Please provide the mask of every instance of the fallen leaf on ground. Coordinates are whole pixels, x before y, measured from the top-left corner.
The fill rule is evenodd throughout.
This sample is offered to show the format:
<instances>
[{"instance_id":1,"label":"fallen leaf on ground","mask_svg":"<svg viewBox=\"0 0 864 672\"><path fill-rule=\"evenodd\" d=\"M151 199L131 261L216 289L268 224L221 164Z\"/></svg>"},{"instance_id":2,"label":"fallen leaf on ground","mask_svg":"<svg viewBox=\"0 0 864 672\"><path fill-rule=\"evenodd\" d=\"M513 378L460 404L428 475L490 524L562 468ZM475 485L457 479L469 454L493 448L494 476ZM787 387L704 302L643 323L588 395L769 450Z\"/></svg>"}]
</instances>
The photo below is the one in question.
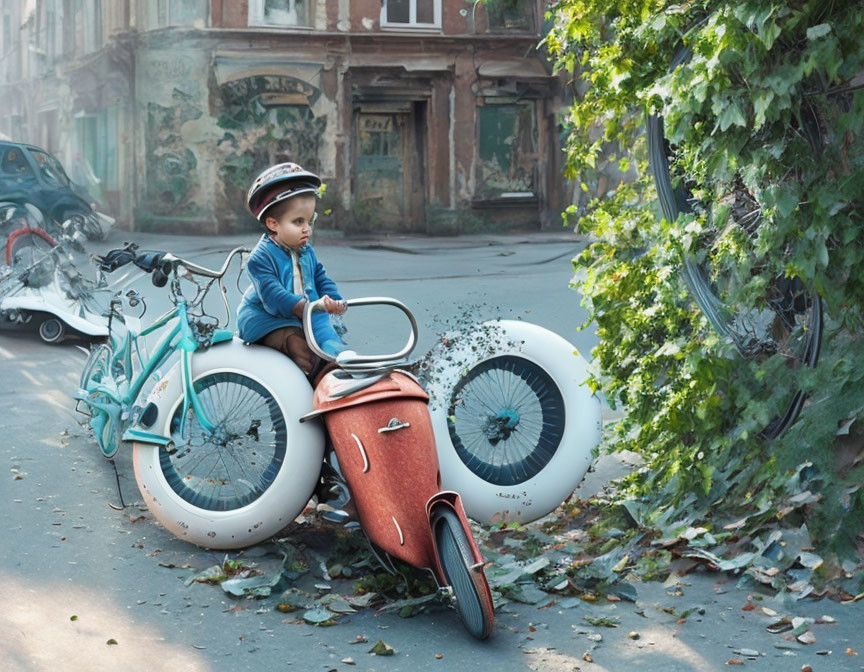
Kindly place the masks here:
<instances>
[{"instance_id":1,"label":"fallen leaf on ground","mask_svg":"<svg viewBox=\"0 0 864 672\"><path fill-rule=\"evenodd\" d=\"M738 659L732 658L734 659L730 659L724 664L729 665L744 665L744 661L740 659Z\"/></svg>"},{"instance_id":2,"label":"fallen leaf on ground","mask_svg":"<svg viewBox=\"0 0 864 672\"><path fill-rule=\"evenodd\" d=\"M390 656L394 655L395 651L391 646L379 639L373 647L368 652L378 656Z\"/></svg>"},{"instance_id":3,"label":"fallen leaf on ground","mask_svg":"<svg viewBox=\"0 0 864 672\"><path fill-rule=\"evenodd\" d=\"M621 620L617 617L583 616L583 620L594 626L615 628L619 626Z\"/></svg>"}]
</instances>

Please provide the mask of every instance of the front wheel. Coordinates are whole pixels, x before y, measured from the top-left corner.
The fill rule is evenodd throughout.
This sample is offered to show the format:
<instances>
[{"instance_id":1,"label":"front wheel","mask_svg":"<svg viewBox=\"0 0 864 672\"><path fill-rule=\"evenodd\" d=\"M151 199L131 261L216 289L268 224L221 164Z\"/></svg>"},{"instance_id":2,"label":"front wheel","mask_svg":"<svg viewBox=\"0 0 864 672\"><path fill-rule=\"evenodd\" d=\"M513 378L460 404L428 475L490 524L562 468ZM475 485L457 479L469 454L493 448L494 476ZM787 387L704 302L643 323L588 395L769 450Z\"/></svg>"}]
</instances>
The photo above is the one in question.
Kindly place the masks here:
<instances>
[{"instance_id":1,"label":"front wheel","mask_svg":"<svg viewBox=\"0 0 864 672\"><path fill-rule=\"evenodd\" d=\"M471 569L474 562L469 541L458 516L450 509L441 509L435 525L435 536L441 567L454 595L456 608L465 627L474 638L485 639L492 633L494 625L494 614L485 577L482 570Z\"/></svg>"},{"instance_id":2,"label":"front wheel","mask_svg":"<svg viewBox=\"0 0 864 672\"><path fill-rule=\"evenodd\" d=\"M260 542L289 524L302 510L311 495L321 467L323 455L323 434L318 423L299 424L300 416L312 409L312 391L304 375L288 358L264 346L244 346L236 340L193 355L193 385L206 417L215 428L206 430L191 407L183 420L182 383L178 364L154 390L149 399L157 408L155 428L171 437L172 444L165 446L135 442L133 456L136 479L143 497L156 519L181 539L210 548L240 548Z\"/></svg>"}]
</instances>

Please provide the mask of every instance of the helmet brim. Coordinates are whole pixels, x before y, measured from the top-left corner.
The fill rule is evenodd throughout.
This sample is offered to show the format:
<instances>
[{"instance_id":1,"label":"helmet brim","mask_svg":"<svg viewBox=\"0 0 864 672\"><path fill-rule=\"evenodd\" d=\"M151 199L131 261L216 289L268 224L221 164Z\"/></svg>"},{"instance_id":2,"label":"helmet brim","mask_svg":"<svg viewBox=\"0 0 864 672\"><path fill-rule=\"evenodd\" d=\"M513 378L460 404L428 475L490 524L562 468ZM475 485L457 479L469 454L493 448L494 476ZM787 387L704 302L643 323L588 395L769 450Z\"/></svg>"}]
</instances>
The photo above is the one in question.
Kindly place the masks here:
<instances>
[{"instance_id":1,"label":"helmet brim","mask_svg":"<svg viewBox=\"0 0 864 672\"><path fill-rule=\"evenodd\" d=\"M291 198L306 194L311 194L317 197L319 188L313 185L309 185L292 190L283 192L278 194L271 200L265 203L259 210L257 216L253 210L252 214L260 221L263 221L267 211L277 204Z\"/></svg>"}]
</instances>

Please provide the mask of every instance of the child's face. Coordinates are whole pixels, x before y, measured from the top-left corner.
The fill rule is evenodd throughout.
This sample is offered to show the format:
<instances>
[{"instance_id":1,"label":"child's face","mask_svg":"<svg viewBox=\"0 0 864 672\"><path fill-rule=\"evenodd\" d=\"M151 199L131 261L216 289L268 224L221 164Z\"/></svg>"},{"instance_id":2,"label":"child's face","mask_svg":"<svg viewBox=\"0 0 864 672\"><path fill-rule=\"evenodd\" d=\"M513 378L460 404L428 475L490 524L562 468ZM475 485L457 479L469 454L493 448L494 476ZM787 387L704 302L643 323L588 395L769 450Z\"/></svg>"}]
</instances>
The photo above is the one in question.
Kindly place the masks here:
<instances>
[{"instance_id":1,"label":"child's face","mask_svg":"<svg viewBox=\"0 0 864 672\"><path fill-rule=\"evenodd\" d=\"M315 214L316 200L315 196L310 194L297 196L288 200L285 209L278 219L273 217L265 217L265 224L277 242L290 248L296 249L308 243L312 232L312 224Z\"/></svg>"}]
</instances>

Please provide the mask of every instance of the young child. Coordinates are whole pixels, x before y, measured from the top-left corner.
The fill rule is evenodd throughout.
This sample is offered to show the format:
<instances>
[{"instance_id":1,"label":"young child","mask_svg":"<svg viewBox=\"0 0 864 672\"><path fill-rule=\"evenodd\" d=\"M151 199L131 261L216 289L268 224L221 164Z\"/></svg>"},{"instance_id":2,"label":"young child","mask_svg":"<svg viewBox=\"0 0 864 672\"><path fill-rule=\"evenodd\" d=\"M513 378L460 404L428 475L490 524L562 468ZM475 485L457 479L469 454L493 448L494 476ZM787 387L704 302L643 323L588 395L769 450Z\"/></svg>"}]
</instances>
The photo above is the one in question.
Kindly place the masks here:
<instances>
[{"instance_id":1,"label":"young child","mask_svg":"<svg viewBox=\"0 0 864 672\"><path fill-rule=\"evenodd\" d=\"M244 294L237 313L240 338L248 342L257 342L279 350L288 356L308 375L315 370L320 361L307 344L302 329L303 310L306 303L323 297L325 310L331 314L343 314L347 307L334 282L328 275L309 244L321 180L295 163L283 163L264 170L253 183L247 194L247 208L267 229L252 252L246 267L252 283ZM312 319L313 334L321 349L334 356L346 348L334 329L327 313L315 313Z\"/></svg>"}]
</instances>

